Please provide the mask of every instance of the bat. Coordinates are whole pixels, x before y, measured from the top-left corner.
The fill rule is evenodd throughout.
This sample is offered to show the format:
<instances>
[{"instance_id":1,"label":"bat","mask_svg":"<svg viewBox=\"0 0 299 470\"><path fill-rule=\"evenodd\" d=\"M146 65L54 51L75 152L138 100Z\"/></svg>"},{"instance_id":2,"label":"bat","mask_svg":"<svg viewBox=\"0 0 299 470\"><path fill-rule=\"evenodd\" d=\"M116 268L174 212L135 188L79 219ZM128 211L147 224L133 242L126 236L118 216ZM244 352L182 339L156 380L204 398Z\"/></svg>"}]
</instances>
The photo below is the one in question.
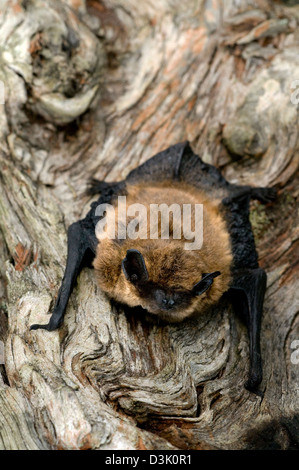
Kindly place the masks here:
<instances>
[{"instance_id":1,"label":"bat","mask_svg":"<svg viewBox=\"0 0 299 470\"><path fill-rule=\"evenodd\" d=\"M78 274L83 267L92 263L99 287L112 299L130 307L138 307L168 322L179 322L195 314L203 314L220 300L223 295L228 295L235 309L245 317L249 336L250 370L245 386L249 391L256 391L262 380L262 364L260 346L260 335L263 304L266 287L266 272L260 268L251 225L249 220L250 200L255 199L265 204L273 201L276 196L276 189L236 185L228 182L216 167L203 162L193 151L188 141L171 146L157 154L129 173L125 180L117 182L92 181L89 190L90 195L100 194L99 199L91 204L91 208L85 218L74 223L68 228L68 248L65 272L55 305L49 323L45 325L33 324L30 330L43 329L53 331L61 326L68 301ZM157 211L162 205L168 209L167 214ZM195 237L196 229L199 225L201 229L196 243ZM179 216L186 216L182 223ZM156 223L152 224L152 214Z\"/></svg>"}]
</instances>

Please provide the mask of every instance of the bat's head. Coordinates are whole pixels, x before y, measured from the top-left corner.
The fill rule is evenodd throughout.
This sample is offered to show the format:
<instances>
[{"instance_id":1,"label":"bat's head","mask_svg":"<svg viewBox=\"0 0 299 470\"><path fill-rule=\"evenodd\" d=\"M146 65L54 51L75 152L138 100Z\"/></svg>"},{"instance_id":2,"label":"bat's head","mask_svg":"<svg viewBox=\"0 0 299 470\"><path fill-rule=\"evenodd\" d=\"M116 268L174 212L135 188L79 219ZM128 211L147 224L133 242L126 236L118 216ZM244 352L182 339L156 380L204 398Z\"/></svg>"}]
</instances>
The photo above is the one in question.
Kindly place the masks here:
<instances>
[{"instance_id":1,"label":"bat's head","mask_svg":"<svg viewBox=\"0 0 299 470\"><path fill-rule=\"evenodd\" d=\"M94 264L99 285L110 297L132 307L141 306L149 312L169 322L181 321L196 311L201 311L212 304L216 303L227 288L229 283L229 277L227 265L222 272L223 263L215 263L217 270L207 270L207 263L200 259L198 253L188 252L177 246L170 246L162 248L158 242L155 249L150 249L148 244L144 245L144 250L132 248L126 250L125 254L114 258L113 249L108 253L103 247Z\"/></svg>"},{"instance_id":2,"label":"bat's head","mask_svg":"<svg viewBox=\"0 0 299 470\"><path fill-rule=\"evenodd\" d=\"M180 321L196 312L202 312L217 302L230 285L232 255L229 235L226 224L219 212L217 201L210 201L202 192L181 183L177 185L168 182L163 186L150 186L144 185L128 186L126 200L118 201L100 223L105 233L104 237L100 236L94 266L99 286L114 300L132 307L139 306L167 321ZM128 214L129 206L138 212L138 225L132 224L135 218ZM154 205L160 208L155 224L150 212ZM195 246L188 243L200 233L202 227L202 236L196 237L203 242ZM189 213L184 210L186 203L192 209ZM196 212L198 202L202 207L202 211ZM128 235L118 239L115 233ZM122 218L123 212L127 212L127 217ZM182 215L182 223L177 224ZM162 211L164 206L170 210ZM112 227L111 234L107 228Z\"/></svg>"},{"instance_id":3,"label":"bat's head","mask_svg":"<svg viewBox=\"0 0 299 470\"><path fill-rule=\"evenodd\" d=\"M202 274L201 279L188 289L182 285L175 285L176 274L170 279L166 277L160 282L154 282L150 278L144 258L140 251L133 249L129 249L125 257L122 261L122 269L126 279L138 293L141 306L149 312L157 315L169 321L177 321L189 316L190 312L194 310L194 305L198 302L198 297L204 294L213 284L214 278L218 277L221 273L218 271ZM161 266L161 272L164 267ZM177 276L179 281L179 272Z\"/></svg>"}]
</instances>

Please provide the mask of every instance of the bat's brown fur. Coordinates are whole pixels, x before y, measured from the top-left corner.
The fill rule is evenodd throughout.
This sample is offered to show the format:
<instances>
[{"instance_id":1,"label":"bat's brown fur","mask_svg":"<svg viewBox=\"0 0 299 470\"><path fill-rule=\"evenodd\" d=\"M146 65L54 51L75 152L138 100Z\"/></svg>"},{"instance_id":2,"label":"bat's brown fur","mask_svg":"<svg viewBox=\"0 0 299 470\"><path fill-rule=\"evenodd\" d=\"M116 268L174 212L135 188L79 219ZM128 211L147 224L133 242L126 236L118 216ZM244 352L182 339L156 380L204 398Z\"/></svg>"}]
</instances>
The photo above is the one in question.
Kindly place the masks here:
<instances>
[{"instance_id":1,"label":"bat's brown fur","mask_svg":"<svg viewBox=\"0 0 299 470\"><path fill-rule=\"evenodd\" d=\"M203 294L199 296L194 296L190 305L182 311L175 311L167 316L169 321L179 321L189 316L196 311L203 311L209 306L216 303L228 288L231 280L231 272L232 254L228 232L218 208L219 201L211 201L204 192L186 184L167 181L161 184L148 185L150 184L127 186L126 205L137 203L145 205L149 214L149 204L190 204L203 204L203 244L201 249L190 251L184 249L185 238L177 240L171 237L167 240L161 239L161 225L159 225L159 239L149 239L149 222L147 233L143 234L148 239L139 239L133 240L129 238L123 240L103 239L98 245L94 266L97 280L100 288L112 298L131 307L141 305L150 311L150 306L145 303L133 283L126 279L121 267L122 260L126 257L127 250L132 248L140 251L144 258L149 276L149 280L167 289L180 289L191 291L194 285L202 279L202 274L216 271L220 271L221 275L215 279L211 287ZM115 207L116 221L116 235L118 226L117 221L118 208L116 203Z\"/></svg>"}]
</instances>

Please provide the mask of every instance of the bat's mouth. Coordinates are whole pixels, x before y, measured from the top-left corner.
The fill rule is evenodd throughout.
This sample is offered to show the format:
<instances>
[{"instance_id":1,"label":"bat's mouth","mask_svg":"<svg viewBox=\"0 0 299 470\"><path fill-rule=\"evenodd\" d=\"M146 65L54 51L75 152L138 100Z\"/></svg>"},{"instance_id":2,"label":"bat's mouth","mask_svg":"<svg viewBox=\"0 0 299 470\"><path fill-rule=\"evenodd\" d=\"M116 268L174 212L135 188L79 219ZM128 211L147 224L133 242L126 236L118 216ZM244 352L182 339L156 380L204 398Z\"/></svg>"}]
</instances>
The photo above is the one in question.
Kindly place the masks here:
<instances>
[{"instance_id":1,"label":"bat's mouth","mask_svg":"<svg viewBox=\"0 0 299 470\"><path fill-rule=\"evenodd\" d=\"M151 305L146 305L148 304L142 302L141 307L151 315L153 315L167 322L174 323L183 321L186 317L191 316L189 315L193 313L193 308L180 308L178 307L170 309L165 308L161 308L155 307Z\"/></svg>"}]
</instances>

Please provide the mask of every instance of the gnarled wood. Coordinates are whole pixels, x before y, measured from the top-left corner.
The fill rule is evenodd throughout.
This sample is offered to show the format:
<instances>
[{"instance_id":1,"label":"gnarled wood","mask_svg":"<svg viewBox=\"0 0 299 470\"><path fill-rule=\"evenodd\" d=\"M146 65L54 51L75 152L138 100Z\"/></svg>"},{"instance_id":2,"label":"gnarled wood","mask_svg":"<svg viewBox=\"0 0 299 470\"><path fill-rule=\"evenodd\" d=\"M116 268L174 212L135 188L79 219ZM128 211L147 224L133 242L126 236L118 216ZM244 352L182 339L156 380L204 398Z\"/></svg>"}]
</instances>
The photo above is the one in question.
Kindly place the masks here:
<instances>
[{"instance_id":1,"label":"gnarled wood","mask_svg":"<svg viewBox=\"0 0 299 470\"><path fill-rule=\"evenodd\" d=\"M298 39L299 7L268 0L245 1L176 1L142 2L134 0L86 0L14 2L3 0L0 4L0 78L5 86L5 104L0 106L0 277L0 340L5 341L5 366L0 383L0 447L7 449L195 449L296 448L298 444L298 387L299 365L292 361L293 341L299 339L298 308L299 303L298 274L299 235L298 212L298 108L292 97L292 83L299 78ZM265 208L258 203L252 204L252 218L261 264L268 274L262 333L264 372L261 396L250 393L243 386L248 370L248 341L245 327L226 302L221 302L209 315L177 325L154 324L110 304L97 287L92 270L84 269L71 297L63 327L57 332L28 331L32 323L46 323L62 277L66 254L66 227L87 212L90 202L84 191L89 177L117 180L158 151L187 138L205 161L220 166L230 182L279 187L278 202Z\"/></svg>"}]
</instances>

